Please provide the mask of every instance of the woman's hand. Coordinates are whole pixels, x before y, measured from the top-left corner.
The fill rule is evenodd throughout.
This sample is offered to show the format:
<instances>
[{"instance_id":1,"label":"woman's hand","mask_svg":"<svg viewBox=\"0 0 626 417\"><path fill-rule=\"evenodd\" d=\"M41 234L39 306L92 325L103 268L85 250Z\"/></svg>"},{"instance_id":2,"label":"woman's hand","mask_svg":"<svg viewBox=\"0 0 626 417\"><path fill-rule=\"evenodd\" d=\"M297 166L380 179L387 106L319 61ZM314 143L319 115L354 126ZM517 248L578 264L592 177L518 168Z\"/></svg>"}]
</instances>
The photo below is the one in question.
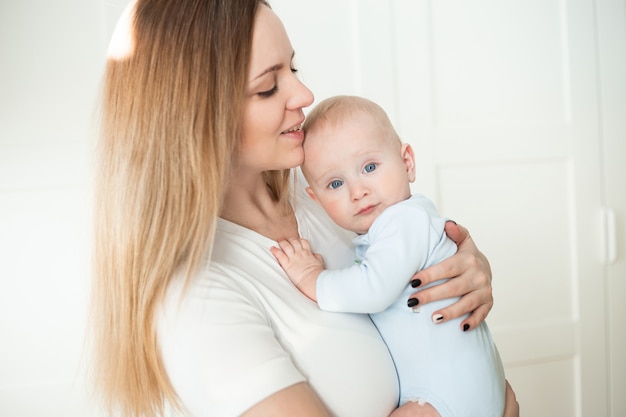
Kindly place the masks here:
<instances>
[{"instance_id":1,"label":"woman's hand","mask_svg":"<svg viewBox=\"0 0 626 417\"><path fill-rule=\"evenodd\" d=\"M471 313L469 317L461 323L461 328L465 331L472 329L479 325L486 317L493 305L493 301L491 281L492 277L489 263L485 256L477 249L467 229L449 220L445 226L445 232L457 245L458 249L455 255L416 274L412 278L412 285L416 287L447 278L453 278L446 282L418 292L409 298L409 306L423 305L431 301L461 296L460 300L449 306L433 313L434 322L439 323Z\"/></svg>"},{"instance_id":2,"label":"woman's hand","mask_svg":"<svg viewBox=\"0 0 626 417\"><path fill-rule=\"evenodd\" d=\"M517 401L516 396L510 385L508 381L506 381L506 399L505 408L504 412L503 417L519 417L519 404Z\"/></svg>"},{"instance_id":3,"label":"woman's hand","mask_svg":"<svg viewBox=\"0 0 626 417\"><path fill-rule=\"evenodd\" d=\"M401 406L395 409L389 417L441 417L440 415L434 407L428 403L420 405L416 402L406 402Z\"/></svg>"},{"instance_id":4,"label":"woman's hand","mask_svg":"<svg viewBox=\"0 0 626 417\"><path fill-rule=\"evenodd\" d=\"M440 415L434 407L427 403L421 406L415 402L408 402L395 409L389 417L440 417ZM509 383L506 380L505 407L503 417L519 417L519 404L516 399L516 396Z\"/></svg>"}]
</instances>

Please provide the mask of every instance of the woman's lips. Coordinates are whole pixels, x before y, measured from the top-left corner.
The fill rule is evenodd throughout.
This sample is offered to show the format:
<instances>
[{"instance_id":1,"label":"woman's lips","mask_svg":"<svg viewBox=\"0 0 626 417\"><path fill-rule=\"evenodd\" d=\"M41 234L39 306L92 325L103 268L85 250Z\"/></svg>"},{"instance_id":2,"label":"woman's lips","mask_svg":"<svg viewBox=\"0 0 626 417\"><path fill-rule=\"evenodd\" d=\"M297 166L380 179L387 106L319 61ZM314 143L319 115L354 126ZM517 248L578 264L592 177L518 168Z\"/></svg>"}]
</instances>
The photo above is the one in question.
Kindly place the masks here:
<instances>
[{"instance_id":1,"label":"woman's lips","mask_svg":"<svg viewBox=\"0 0 626 417\"><path fill-rule=\"evenodd\" d=\"M304 139L304 132L302 128L302 123L296 125L291 128L281 132L281 135L286 135L295 139L302 140Z\"/></svg>"},{"instance_id":2,"label":"woman's lips","mask_svg":"<svg viewBox=\"0 0 626 417\"><path fill-rule=\"evenodd\" d=\"M283 132L282 135L288 136L288 137L302 141L304 140L304 131L301 129L297 129L295 130L291 130Z\"/></svg>"}]
</instances>

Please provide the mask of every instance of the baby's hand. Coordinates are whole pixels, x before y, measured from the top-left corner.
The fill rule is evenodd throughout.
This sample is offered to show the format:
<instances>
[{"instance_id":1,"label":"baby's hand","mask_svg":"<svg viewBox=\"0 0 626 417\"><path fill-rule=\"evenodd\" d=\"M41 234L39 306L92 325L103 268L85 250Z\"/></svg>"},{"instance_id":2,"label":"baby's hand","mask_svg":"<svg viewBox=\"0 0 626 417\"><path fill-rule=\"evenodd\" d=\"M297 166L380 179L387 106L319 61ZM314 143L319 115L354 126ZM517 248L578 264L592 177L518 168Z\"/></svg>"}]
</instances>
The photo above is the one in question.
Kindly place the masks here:
<instances>
[{"instance_id":1,"label":"baby's hand","mask_svg":"<svg viewBox=\"0 0 626 417\"><path fill-rule=\"evenodd\" d=\"M309 242L305 239L289 238L291 239L278 241L279 248L271 246L270 250L293 283L308 297L316 302L316 282L317 278L324 268L323 258L318 254L312 252Z\"/></svg>"}]
</instances>

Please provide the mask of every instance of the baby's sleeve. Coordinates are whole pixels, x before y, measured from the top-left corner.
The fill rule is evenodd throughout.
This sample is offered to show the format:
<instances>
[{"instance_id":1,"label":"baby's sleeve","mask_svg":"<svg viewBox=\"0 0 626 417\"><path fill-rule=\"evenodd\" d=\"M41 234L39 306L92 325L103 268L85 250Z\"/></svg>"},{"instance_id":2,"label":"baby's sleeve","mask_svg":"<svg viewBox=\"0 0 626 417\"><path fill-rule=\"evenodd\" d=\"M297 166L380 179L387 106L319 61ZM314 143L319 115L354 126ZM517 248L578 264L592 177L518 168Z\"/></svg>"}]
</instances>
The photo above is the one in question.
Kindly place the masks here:
<instances>
[{"instance_id":1,"label":"baby's sleeve","mask_svg":"<svg viewBox=\"0 0 626 417\"><path fill-rule=\"evenodd\" d=\"M377 314L394 304L409 284L410 277L423 266L431 253L432 230L430 216L420 205L403 202L389 207L375 220L368 233L355 238L357 261L347 268L327 269L319 275L316 285L317 301L321 309L328 311Z\"/></svg>"}]
</instances>

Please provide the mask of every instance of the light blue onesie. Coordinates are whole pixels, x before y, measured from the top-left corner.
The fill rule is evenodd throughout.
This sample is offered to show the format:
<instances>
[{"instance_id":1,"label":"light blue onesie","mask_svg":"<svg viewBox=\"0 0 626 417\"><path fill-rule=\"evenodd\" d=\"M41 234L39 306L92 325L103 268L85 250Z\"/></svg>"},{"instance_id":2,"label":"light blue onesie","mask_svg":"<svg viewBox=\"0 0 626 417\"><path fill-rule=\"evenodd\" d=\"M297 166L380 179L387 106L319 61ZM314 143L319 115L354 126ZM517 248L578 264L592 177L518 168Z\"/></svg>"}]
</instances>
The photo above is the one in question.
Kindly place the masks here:
<instances>
[{"instance_id":1,"label":"light blue onesie","mask_svg":"<svg viewBox=\"0 0 626 417\"><path fill-rule=\"evenodd\" d=\"M464 317L433 325L431 318L433 312L455 302L457 298L428 303L415 312L407 306L407 299L416 291L408 283L413 274L454 254L457 246L444 233L445 219L439 217L432 202L420 195L414 195L409 199L391 206L376 219L367 233L354 238L357 261L353 267L325 271L319 276L316 289L319 307L324 310L339 312L368 313L385 341L393 358L399 378L401 404L407 401L425 400L433 405L443 417L501 417L504 409L505 395L505 380L503 366L486 323L466 332L461 331L460 324Z\"/></svg>"}]
</instances>

